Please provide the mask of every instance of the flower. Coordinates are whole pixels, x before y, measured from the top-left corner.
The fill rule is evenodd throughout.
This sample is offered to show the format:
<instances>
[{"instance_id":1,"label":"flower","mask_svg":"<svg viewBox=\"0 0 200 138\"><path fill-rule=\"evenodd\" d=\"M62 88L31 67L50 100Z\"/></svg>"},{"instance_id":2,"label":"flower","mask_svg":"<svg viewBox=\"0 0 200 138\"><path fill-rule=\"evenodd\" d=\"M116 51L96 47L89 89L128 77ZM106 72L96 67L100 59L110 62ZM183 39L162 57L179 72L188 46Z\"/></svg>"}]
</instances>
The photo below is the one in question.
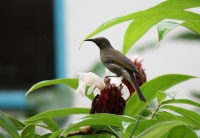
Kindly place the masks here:
<instances>
[{"instance_id":1,"label":"flower","mask_svg":"<svg viewBox=\"0 0 200 138\"><path fill-rule=\"evenodd\" d=\"M79 85L75 92L75 96L76 95L80 96L78 95L84 96L85 94L85 90L86 86L91 86L88 90L88 94L91 94L94 89L94 87L98 88L100 90L104 89L105 85L104 81L98 76L95 74L91 72L87 73L78 73L77 75L79 78Z\"/></svg>"},{"instance_id":2,"label":"flower","mask_svg":"<svg viewBox=\"0 0 200 138\"><path fill-rule=\"evenodd\" d=\"M105 84L106 84L104 89L100 91L100 94L97 94L93 100L92 105L90 112L91 114L98 113L108 113L122 115L124 114L124 110L126 105L126 102L122 96L123 95L121 91L122 87L123 89L122 85L121 85L117 87L114 83L112 84L110 83L111 79L107 77L104 80Z\"/></svg>"},{"instance_id":3,"label":"flower","mask_svg":"<svg viewBox=\"0 0 200 138\"><path fill-rule=\"evenodd\" d=\"M98 76L95 74L90 72L88 73L78 73L79 81L79 85L75 93L77 95L85 96L85 90L86 86L91 86L88 90L88 94L89 94L93 91L95 86L100 91L98 95L97 93L92 102L90 113L92 114L99 113L108 113L122 115L124 114L124 110L126 106L126 102L130 97L135 90L129 82L121 77L112 77L112 79L108 78L110 77L105 77L104 81ZM143 59L143 58L138 59L138 56L135 56L131 61L133 62L140 73L140 75L136 75L136 79L139 86L140 86L146 82L146 75L143 68L141 63ZM126 101L123 97L122 88L123 88L122 83L124 83L126 89L126 87L127 87L130 94L128 98ZM106 76L110 76L111 71L110 73L106 68Z\"/></svg>"},{"instance_id":4,"label":"flower","mask_svg":"<svg viewBox=\"0 0 200 138\"><path fill-rule=\"evenodd\" d=\"M136 80L139 86L143 85L146 81L146 77L145 70L142 66L142 65L141 61L142 62L144 58L138 58L138 55L136 55L136 57L135 55L133 59L131 59L131 60L136 67L137 69L140 73L140 75L136 74ZM128 99L127 100L129 99L135 90L131 84L127 80L123 79L122 82L126 85L129 90L130 94Z\"/></svg>"},{"instance_id":5,"label":"flower","mask_svg":"<svg viewBox=\"0 0 200 138\"><path fill-rule=\"evenodd\" d=\"M138 58L138 55L134 56L134 57L131 61L133 62L140 73L140 75L136 75L136 78L138 82L139 86L140 86L146 82L146 77L145 70L142 66L142 63L140 62L142 62L144 58Z\"/></svg>"},{"instance_id":6,"label":"flower","mask_svg":"<svg viewBox=\"0 0 200 138\"><path fill-rule=\"evenodd\" d=\"M90 86L90 88L88 90L88 94L89 94L94 90L94 86L95 87L100 90L100 93L95 96L92 103L90 112L91 114L98 113L105 113L120 114L120 115L124 113L125 105L126 107L126 102L122 96L124 94L121 92L122 86L121 78L118 78L114 77L111 85L111 79L107 77L103 81L100 77L93 73L89 72L90 73L78 73L79 81L79 85L75 92L76 95L79 95L84 96L85 94L85 90L86 86Z\"/></svg>"}]
</instances>

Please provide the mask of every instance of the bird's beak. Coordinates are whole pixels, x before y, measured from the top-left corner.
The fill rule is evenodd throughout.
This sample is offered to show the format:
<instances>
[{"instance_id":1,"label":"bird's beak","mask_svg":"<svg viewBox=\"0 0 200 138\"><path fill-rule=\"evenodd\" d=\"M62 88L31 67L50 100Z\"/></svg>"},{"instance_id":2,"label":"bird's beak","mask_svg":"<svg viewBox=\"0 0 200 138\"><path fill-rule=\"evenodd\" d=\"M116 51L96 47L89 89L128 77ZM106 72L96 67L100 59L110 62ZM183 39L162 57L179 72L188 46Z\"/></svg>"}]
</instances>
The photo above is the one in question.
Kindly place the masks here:
<instances>
[{"instance_id":1,"label":"bird's beak","mask_svg":"<svg viewBox=\"0 0 200 138\"><path fill-rule=\"evenodd\" d=\"M85 40L83 41L90 41L94 42L94 39L87 39Z\"/></svg>"}]
</instances>

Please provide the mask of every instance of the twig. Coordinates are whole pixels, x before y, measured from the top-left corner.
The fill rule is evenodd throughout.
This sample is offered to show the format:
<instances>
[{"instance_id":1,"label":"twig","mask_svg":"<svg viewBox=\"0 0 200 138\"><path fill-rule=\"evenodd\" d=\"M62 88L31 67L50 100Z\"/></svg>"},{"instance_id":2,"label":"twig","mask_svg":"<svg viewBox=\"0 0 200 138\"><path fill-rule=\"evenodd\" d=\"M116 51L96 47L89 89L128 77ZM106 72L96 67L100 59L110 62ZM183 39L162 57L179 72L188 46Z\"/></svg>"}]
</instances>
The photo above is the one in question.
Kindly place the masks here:
<instances>
[{"instance_id":1,"label":"twig","mask_svg":"<svg viewBox=\"0 0 200 138\"><path fill-rule=\"evenodd\" d=\"M81 131L75 131L70 133L66 136L69 137L79 135L91 135L92 133L92 131L85 132Z\"/></svg>"}]
</instances>

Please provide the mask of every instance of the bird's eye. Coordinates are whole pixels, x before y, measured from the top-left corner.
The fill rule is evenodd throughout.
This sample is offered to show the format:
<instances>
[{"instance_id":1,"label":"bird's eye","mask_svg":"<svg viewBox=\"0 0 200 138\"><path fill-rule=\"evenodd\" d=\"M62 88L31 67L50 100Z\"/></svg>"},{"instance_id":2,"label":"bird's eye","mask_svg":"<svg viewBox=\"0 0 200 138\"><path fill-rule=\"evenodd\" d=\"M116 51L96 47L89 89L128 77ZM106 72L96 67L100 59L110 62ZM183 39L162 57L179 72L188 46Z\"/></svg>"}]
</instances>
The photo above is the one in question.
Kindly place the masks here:
<instances>
[{"instance_id":1,"label":"bird's eye","mask_svg":"<svg viewBox=\"0 0 200 138\"><path fill-rule=\"evenodd\" d=\"M100 46L102 46L102 41L100 39L98 42L99 47Z\"/></svg>"}]
</instances>

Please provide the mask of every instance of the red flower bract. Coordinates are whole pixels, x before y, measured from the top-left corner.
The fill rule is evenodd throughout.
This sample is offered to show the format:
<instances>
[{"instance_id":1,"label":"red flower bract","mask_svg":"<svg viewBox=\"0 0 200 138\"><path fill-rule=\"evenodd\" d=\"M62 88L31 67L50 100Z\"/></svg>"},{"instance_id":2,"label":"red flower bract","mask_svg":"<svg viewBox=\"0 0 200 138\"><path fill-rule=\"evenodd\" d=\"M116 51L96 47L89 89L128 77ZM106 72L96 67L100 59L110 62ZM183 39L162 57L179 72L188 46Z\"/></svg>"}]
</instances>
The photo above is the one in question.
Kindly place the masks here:
<instances>
[{"instance_id":1,"label":"red flower bract","mask_svg":"<svg viewBox=\"0 0 200 138\"><path fill-rule=\"evenodd\" d=\"M92 103L92 106L90 112L91 114L98 113L108 113L122 115L124 114L124 110L126 105L126 102L122 96L122 92L121 91L122 87L121 85L117 87L116 86L115 84L110 84L110 80L107 76L104 80L104 81L106 85L104 89L100 91L100 96L98 93L95 97Z\"/></svg>"}]
</instances>

